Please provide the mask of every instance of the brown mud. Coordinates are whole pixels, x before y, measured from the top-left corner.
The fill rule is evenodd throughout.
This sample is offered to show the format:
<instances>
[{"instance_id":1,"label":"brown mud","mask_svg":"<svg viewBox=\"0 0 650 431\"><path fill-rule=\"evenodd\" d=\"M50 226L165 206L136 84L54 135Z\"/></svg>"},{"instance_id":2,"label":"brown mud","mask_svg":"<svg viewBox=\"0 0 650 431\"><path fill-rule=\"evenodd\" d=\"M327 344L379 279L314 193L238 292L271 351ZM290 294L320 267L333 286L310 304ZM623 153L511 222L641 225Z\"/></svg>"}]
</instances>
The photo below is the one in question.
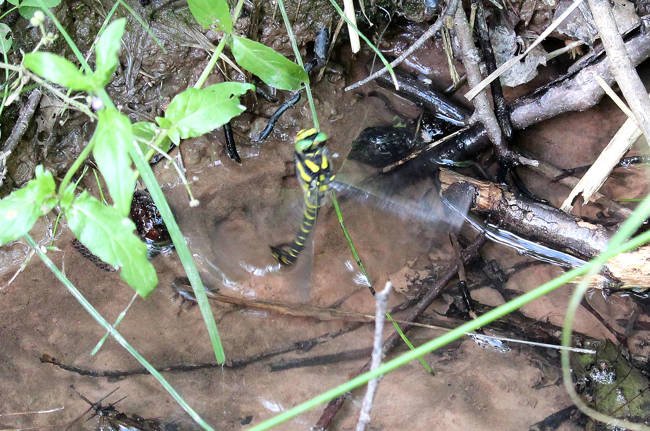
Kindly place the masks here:
<instances>
[{"instance_id":1,"label":"brown mud","mask_svg":"<svg viewBox=\"0 0 650 431\"><path fill-rule=\"evenodd\" d=\"M346 296L342 309L374 314L374 300L359 282L359 275L330 203L325 203L320 213L311 250L307 249L294 270L267 272L276 266L267 246L291 240L299 223L301 198L293 171L293 137L299 129L311 127L309 108L304 100L286 113L267 142L251 143L265 122L254 115L269 115L277 106L261 102L233 123L242 166L227 158L222 130L183 143L172 155L180 154L199 207L190 209L188 196L173 169L162 162L154 168L206 283L226 295L327 306ZM40 426L61 430L89 407L69 386L95 401L119 386L115 399L128 396L116 406L126 413L177 423L182 430L199 429L151 376L135 376L118 381L80 376L38 361L45 352L62 362L82 368L123 370L138 367L138 363L110 338L94 358L89 352L105 333L36 257L9 287L4 287L26 256L27 246L18 242L0 250L0 429ZM442 428L452 430L521 430L572 404L561 383L557 352L515 345L506 353L483 349L470 339L464 339L424 357L437 373L430 377L416 361L386 376L380 383L372 415L372 429L382 430ZM238 430L257 423L341 383L362 366L366 359L273 372L268 368L277 358L235 369L213 369L164 375L183 397L216 430ZM398 290L390 304L402 302L413 277L434 276L455 259L447 236L426 223L388 215L352 198L341 198L346 225L376 286L390 279ZM137 299L118 329L154 366L211 361L213 356L199 310L173 301L172 281L184 273L175 253L154 257L160 285L147 299ZM123 67L111 89L112 96L135 121L157 116L169 98L195 80L207 61L205 51L179 43L177 35L164 40L169 53L161 56L141 28L132 25L125 40ZM347 70L345 79L330 73L313 86L319 118L337 169L341 166L353 140L365 127L395 123L392 115L378 99L363 95L379 88L373 83L356 92L344 93L342 87L364 76L366 57L353 60L344 46L336 56ZM608 99L586 112L566 114L520 132L516 142L530 154L564 169L591 163L625 118ZM213 308L228 359L236 360L344 328L348 323L291 317L214 303ZM60 250L47 253L106 319L113 322L134 294L116 273L103 272L73 249L70 232L62 225L54 243ZM566 286L522 308L527 317L561 326L572 286ZM306 351L286 354L282 358L304 357L372 346L372 327L367 325ZM636 198L647 193L645 175L641 168L619 169L602 190L611 198ZM504 288L523 293L562 273L556 266L536 265L514 274ZM635 306L621 293L603 301L595 291L592 304L621 331ZM496 306L505 301L478 267L470 267L467 274L474 300ZM421 55L409 60L412 67L425 72L442 89L450 84L444 56ZM528 187L558 206L570 190L522 170ZM364 391L357 390L337 417L333 429L354 429ZM575 330L599 340L613 337L592 315L581 309L576 318ZM481 250L485 261L494 259L505 269L527 259L497 245L488 245ZM634 330L627 346L635 354L648 355L650 330ZM306 430L318 420L322 409L314 409L277 428ZM75 138L74 145L55 144L47 150L68 163L84 141ZM416 346L439 334L430 330L414 329L409 335ZM1 416L5 413L50 409L63 406L65 410L43 415ZM43 245L49 242L48 224L40 223L31 234ZM412 104L393 98L393 103L411 119L419 112ZM446 312L452 299L445 294L435 302L431 314ZM87 126L76 123L56 132L82 135ZM386 42L396 53L406 45L403 34ZM531 86L558 75L550 65ZM574 213L596 218L595 208L576 206ZM167 22L154 21L154 31L163 38ZM95 419L75 424L76 429L94 429ZM523 92L520 88L506 92L507 100ZM282 32L278 25L261 33ZM580 429L577 425L565 424L561 429ZM647 325L648 315L638 317Z\"/></svg>"}]
</instances>

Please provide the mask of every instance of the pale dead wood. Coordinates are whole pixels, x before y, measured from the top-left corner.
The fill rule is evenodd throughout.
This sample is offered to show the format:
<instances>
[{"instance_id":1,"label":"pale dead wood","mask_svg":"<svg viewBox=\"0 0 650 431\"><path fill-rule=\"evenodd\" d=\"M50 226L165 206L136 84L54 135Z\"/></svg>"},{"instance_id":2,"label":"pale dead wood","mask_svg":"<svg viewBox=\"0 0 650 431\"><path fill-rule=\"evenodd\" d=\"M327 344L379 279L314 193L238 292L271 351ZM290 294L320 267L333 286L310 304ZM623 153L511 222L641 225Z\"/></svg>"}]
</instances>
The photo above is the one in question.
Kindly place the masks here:
<instances>
[{"instance_id":1,"label":"pale dead wood","mask_svg":"<svg viewBox=\"0 0 650 431\"><path fill-rule=\"evenodd\" d=\"M571 191L569 195L563 203L561 209L567 212L571 211L574 202L580 193L583 196L584 204L587 204L609 176L612 171L634 143L641 135L641 131L636 125L634 119L627 119L598 157L593 164Z\"/></svg>"},{"instance_id":2,"label":"pale dead wood","mask_svg":"<svg viewBox=\"0 0 650 431\"><path fill-rule=\"evenodd\" d=\"M629 217L633 211L612 200L598 191L593 191L592 196L594 202L599 204L608 209L612 215L625 219ZM563 171L548 163L540 160L538 166L528 166L528 168L548 178L556 178L562 176ZM557 181L566 187L573 188L577 186L579 179L573 176L566 176Z\"/></svg>"},{"instance_id":3,"label":"pale dead wood","mask_svg":"<svg viewBox=\"0 0 650 431\"><path fill-rule=\"evenodd\" d=\"M650 99L641 80L636 72L633 63L627 54L625 44L616 26L609 0L587 0L602 42L610 62L611 70L637 121L642 132L650 143Z\"/></svg>"}]
</instances>

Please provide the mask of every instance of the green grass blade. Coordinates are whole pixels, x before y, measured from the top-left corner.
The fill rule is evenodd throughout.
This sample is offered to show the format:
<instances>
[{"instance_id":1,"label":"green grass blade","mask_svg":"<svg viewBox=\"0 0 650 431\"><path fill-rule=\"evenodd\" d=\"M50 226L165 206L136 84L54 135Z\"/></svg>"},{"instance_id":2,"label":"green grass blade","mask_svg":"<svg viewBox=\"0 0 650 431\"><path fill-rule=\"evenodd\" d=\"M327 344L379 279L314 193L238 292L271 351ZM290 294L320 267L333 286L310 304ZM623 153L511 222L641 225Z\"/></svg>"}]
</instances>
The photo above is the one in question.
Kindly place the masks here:
<instances>
[{"instance_id":1,"label":"green grass blade","mask_svg":"<svg viewBox=\"0 0 650 431\"><path fill-rule=\"evenodd\" d=\"M345 226L342 213L334 191L330 191L330 194L340 227L347 241L354 259L369 284L369 289L372 295L375 295L375 291L372 283L363 263L358 254L351 237ZM415 349L413 345L397 323L387 311L386 316L388 320L390 320L403 342L412 350ZM426 371L433 375L433 371L423 358L418 358L418 360Z\"/></svg>"},{"instance_id":2,"label":"green grass blade","mask_svg":"<svg viewBox=\"0 0 650 431\"><path fill-rule=\"evenodd\" d=\"M296 61L300 66L304 68L304 64L296 42L295 36L292 30L290 22L285 9L283 0L277 0L277 4L281 12L282 17L289 37ZM304 85L312 115L314 126L317 130L320 130L319 123L311 89L308 82Z\"/></svg>"},{"instance_id":3,"label":"green grass blade","mask_svg":"<svg viewBox=\"0 0 650 431\"><path fill-rule=\"evenodd\" d=\"M130 154L165 223L188 278L194 290L195 296L208 331L217 362L221 363L225 362L225 354L204 286L200 277L194 261L176 221L155 177L149 165L145 160L138 146L134 144L130 150Z\"/></svg>"},{"instance_id":4,"label":"green grass blade","mask_svg":"<svg viewBox=\"0 0 650 431\"><path fill-rule=\"evenodd\" d=\"M571 346L571 337L575 315L589 286L589 282L598 272L607 261L607 253L612 249L617 248L643 224L650 215L650 193L622 225L609 242L606 250L593 261L594 265L576 288L568 304L562 334L562 346ZM610 426L636 430L648 430L650 427L609 416L587 406L576 392L571 377L569 352L564 350L561 353L562 373L565 387L571 398L582 412L599 421L606 423Z\"/></svg>"},{"instance_id":5,"label":"green grass blade","mask_svg":"<svg viewBox=\"0 0 650 431\"><path fill-rule=\"evenodd\" d=\"M585 265L571 270L525 294L518 297L443 335L424 344L419 347L383 364L376 369L365 373L288 410L249 429L249 431L262 431L284 422L306 411L367 383L371 379L381 376L423 355L450 343L483 326L520 308L526 304L564 285L579 276L583 275L596 266L596 262L592 261ZM650 241L650 231L633 238L624 244L603 253L602 258L608 259L616 255L633 249Z\"/></svg>"},{"instance_id":6,"label":"green grass blade","mask_svg":"<svg viewBox=\"0 0 650 431\"><path fill-rule=\"evenodd\" d=\"M205 430L214 431L212 427L205 422L185 401L165 379L160 373L125 340L119 332L112 327L86 299L82 294L68 279L49 258L41 249L39 245L29 235L25 235L25 239L52 273L65 285L68 290L89 314L114 337L116 341L126 349L165 389L192 418L198 424Z\"/></svg>"}]
</instances>

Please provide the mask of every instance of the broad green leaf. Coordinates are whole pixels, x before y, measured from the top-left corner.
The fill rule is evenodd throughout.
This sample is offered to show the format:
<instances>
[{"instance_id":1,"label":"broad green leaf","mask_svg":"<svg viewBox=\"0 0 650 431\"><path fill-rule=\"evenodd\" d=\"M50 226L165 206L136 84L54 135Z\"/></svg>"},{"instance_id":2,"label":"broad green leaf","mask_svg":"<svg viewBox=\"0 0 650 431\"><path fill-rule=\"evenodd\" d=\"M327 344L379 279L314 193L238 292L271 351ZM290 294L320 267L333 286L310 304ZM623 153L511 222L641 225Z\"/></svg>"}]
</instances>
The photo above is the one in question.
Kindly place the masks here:
<instances>
[{"instance_id":1,"label":"broad green leaf","mask_svg":"<svg viewBox=\"0 0 650 431\"><path fill-rule=\"evenodd\" d=\"M15 6L19 6L19 11L20 15L28 20L31 19L35 11L39 9L42 6L49 8L58 6L61 2L61 0L26 0L22 1L16 0L8 0L8 4L9 3Z\"/></svg>"},{"instance_id":2,"label":"broad green leaf","mask_svg":"<svg viewBox=\"0 0 650 431\"><path fill-rule=\"evenodd\" d=\"M136 141L139 145L143 154L147 153L151 147L146 143L152 144L157 133L158 128L154 123L148 122L138 122L133 124L133 131ZM168 152L171 145L171 140L167 136L160 144L159 149L164 152ZM169 127L172 124L168 124Z\"/></svg>"},{"instance_id":3,"label":"broad green leaf","mask_svg":"<svg viewBox=\"0 0 650 431\"><path fill-rule=\"evenodd\" d=\"M0 54L7 54L11 47L14 40L9 35L11 32L11 28L7 25L3 23L0 23Z\"/></svg>"},{"instance_id":4,"label":"broad green leaf","mask_svg":"<svg viewBox=\"0 0 650 431\"><path fill-rule=\"evenodd\" d=\"M35 178L31 180L23 187L13 192L0 201L0 245L16 239L29 232L39 217L49 212L54 206L56 202L56 190L54 180L52 175L49 171L45 171L40 164L35 171Z\"/></svg>"},{"instance_id":5,"label":"broad green leaf","mask_svg":"<svg viewBox=\"0 0 650 431\"><path fill-rule=\"evenodd\" d=\"M38 75L50 81L68 88L72 90L93 90L92 79L79 71L75 65L63 57L47 52L29 53L24 55L23 65Z\"/></svg>"},{"instance_id":6,"label":"broad green leaf","mask_svg":"<svg viewBox=\"0 0 650 431\"><path fill-rule=\"evenodd\" d=\"M190 88L174 97L166 111L164 119L156 118L159 125L169 130L169 137L177 146L180 140L200 136L211 131L244 112L246 108L240 104L239 96L254 88L252 84L235 82L227 82L213 85L203 89Z\"/></svg>"},{"instance_id":7,"label":"broad green leaf","mask_svg":"<svg viewBox=\"0 0 650 431\"><path fill-rule=\"evenodd\" d=\"M147 258L147 247L134 233L135 225L131 220L121 215L115 208L104 205L84 190L65 211L69 226L81 243L102 260L116 267L121 267L121 277L137 292L143 297L147 296L154 288L158 282L155 270Z\"/></svg>"},{"instance_id":8,"label":"broad green leaf","mask_svg":"<svg viewBox=\"0 0 650 431\"><path fill-rule=\"evenodd\" d=\"M218 29L226 33L231 33L233 27L228 3L224 0L188 0L188 4L191 12L197 22L206 29L209 29L213 24L217 24Z\"/></svg>"},{"instance_id":9,"label":"broad green leaf","mask_svg":"<svg viewBox=\"0 0 650 431\"><path fill-rule=\"evenodd\" d=\"M129 146L133 145L134 137L130 120L114 108L108 108L98 112L98 123L91 141L93 148L93 155L100 171L105 180L115 207L123 217L129 214L133 194L137 177L137 173L131 168L131 160L128 154Z\"/></svg>"},{"instance_id":10,"label":"broad green leaf","mask_svg":"<svg viewBox=\"0 0 650 431\"><path fill-rule=\"evenodd\" d=\"M120 48L121 39L125 30L126 20L124 17L111 23L104 31L98 41L95 48L96 58L96 69L94 73L95 83L99 86L103 87L108 83L118 63L118 52Z\"/></svg>"},{"instance_id":11,"label":"broad green leaf","mask_svg":"<svg viewBox=\"0 0 650 431\"><path fill-rule=\"evenodd\" d=\"M257 76L268 85L275 88L285 90L296 90L300 89L302 84L309 81L308 75L303 68L272 49L260 43L233 35L231 50L237 63L245 69Z\"/></svg>"}]
</instances>

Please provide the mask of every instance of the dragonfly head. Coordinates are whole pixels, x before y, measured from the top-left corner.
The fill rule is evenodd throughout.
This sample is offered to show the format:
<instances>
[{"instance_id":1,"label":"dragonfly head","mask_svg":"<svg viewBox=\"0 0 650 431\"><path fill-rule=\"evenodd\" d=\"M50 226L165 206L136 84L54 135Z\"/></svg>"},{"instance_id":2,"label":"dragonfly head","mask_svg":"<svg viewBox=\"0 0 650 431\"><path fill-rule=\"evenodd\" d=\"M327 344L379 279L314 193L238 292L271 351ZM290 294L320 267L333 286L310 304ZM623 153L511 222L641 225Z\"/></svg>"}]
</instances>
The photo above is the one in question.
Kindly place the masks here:
<instances>
[{"instance_id":1,"label":"dragonfly head","mask_svg":"<svg viewBox=\"0 0 650 431\"><path fill-rule=\"evenodd\" d=\"M325 133L321 132L314 128L309 129L304 129L297 133L294 141L295 143L295 152L302 153L311 150L313 150L320 146L327 140L327 136Z\"/></svg>"}]
</instances>

